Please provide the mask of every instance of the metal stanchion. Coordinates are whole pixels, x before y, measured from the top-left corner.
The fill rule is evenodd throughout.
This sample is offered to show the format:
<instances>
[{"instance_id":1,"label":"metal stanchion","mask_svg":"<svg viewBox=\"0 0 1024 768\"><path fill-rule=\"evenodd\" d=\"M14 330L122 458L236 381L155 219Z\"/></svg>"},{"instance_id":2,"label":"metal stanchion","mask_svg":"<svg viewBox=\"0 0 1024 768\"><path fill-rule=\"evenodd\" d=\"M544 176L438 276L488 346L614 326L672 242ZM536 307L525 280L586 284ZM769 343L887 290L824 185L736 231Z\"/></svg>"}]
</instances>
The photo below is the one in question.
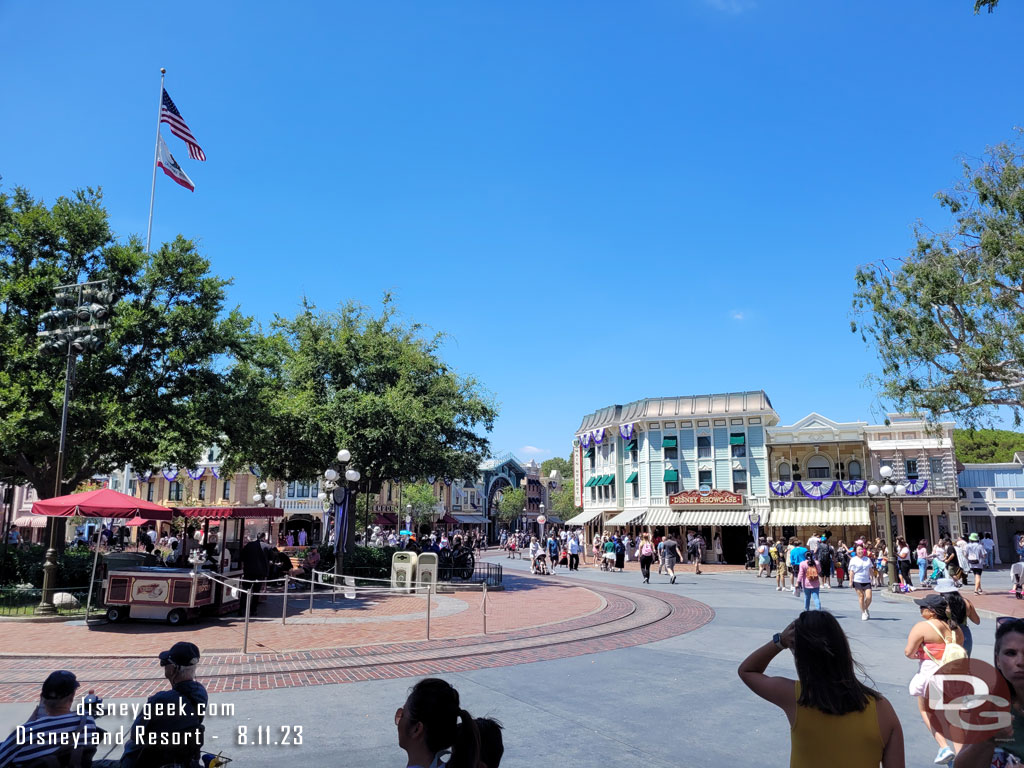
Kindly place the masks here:
<instances>
[{"instance_id":1,"label":"metal stanchion","mask_svg":"<svg viewBox=\"0 0 1024 768\"><path fill-rule=\"evenodd\" d=\"M486 619L487 617L487 585L484 581L482 588L482 600L483 622L483 634L486 635L487 633Z\"/></svg>"},{"instance_id":2,"label":"metal stanchion","mask_svg":"<svg viewBox=\"0 0 1024 768\"><path fill-rule=\"evenodd\" d=\"M314 574L314 579L310 581L310 596L309 609L312 617L314 602L315 580L315 574Z\"/></svg>"},{"instance_id":3,"label":"metal stanchion","mask_svg":"<svg viewBox=\"0 0 1024 768\"><path fill-rule=\"evenodd\" d=\"M246 599L244 624L243 643L242 654L248 654L247 647L251 602L251 591L242 590L242 591Z\"/></svg>"},{"instance_id":4,"label":"metal stanchion","mask_svg":"<svg viewBox=\"0 0 1024 768\"><path fill-rule=\"evenodd\" d=\"M287 573L284 578L284 588L282 597L283 597L282 622L283 626L286 622L287 601L289 582L289 577Z\"/></svg>"},{"instance_id":5,"label":"metal stanchion","mask_svg":"<svg viewBox=\"0 0 1024 768\"><path fill-rule=\"evenodd\" d=\"M431 606L431 587L428 583L427 589L426 618L426 639L430 640L430 628Z\"/></svg>"}]
</instances>

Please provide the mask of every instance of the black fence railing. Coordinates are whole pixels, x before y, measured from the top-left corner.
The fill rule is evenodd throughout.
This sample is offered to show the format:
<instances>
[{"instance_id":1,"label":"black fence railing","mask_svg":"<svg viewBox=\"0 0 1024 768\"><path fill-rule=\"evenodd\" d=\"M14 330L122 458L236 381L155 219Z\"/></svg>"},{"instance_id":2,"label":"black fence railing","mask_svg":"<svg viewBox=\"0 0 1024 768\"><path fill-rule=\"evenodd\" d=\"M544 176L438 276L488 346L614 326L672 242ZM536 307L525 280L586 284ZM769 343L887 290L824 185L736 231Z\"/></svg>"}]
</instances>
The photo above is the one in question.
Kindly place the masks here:
<instances>
[{"instance_id":1,"label":"black fence railing","mask_svg":"<svg viewBox=\"0 0 1024 768\"><path fill-rule=\"evenodd\" d=\"M42 597L42 590L38 588L2 587L0 591L0 616L32 616ZM57 587L54 593L54 601L58 615L84 615L88 596L88 587L69 588ZM93 607L95 608L101 597L99 589L93 589Z\"/></svg>"}]
</instances>

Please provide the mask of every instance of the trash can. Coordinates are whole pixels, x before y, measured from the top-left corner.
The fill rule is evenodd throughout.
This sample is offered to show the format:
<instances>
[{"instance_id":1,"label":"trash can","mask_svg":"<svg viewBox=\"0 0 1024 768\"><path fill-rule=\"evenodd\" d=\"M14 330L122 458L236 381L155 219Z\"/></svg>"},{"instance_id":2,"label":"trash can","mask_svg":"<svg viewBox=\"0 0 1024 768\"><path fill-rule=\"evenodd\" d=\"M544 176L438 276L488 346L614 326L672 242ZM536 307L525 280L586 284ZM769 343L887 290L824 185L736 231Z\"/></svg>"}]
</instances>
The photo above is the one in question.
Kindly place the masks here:
<instances>
[{"instance_id":1,"label":"trash can","mask_svg":"<svg viewBox=\"0 0 1024 768\"><path fill-rule=\"evenodd\" d=\"M416 588L432 591L436 591L438 567L438 557L436 553L430 552L426 552L419 555L416 564Z\"/></svg>"},{"instance_id":2,"label":"trash can","mask_svg":"<svg viewBox=\"0 0 1024 768\"><path fill-rule=\"evenodd\" d=\"M416 552L406 551L399 551L394 553L392 560L391 579L391 585L393 589L403 590L410 593L414 587L414 581L418 556Z\"/></svg>"}]
</instances>

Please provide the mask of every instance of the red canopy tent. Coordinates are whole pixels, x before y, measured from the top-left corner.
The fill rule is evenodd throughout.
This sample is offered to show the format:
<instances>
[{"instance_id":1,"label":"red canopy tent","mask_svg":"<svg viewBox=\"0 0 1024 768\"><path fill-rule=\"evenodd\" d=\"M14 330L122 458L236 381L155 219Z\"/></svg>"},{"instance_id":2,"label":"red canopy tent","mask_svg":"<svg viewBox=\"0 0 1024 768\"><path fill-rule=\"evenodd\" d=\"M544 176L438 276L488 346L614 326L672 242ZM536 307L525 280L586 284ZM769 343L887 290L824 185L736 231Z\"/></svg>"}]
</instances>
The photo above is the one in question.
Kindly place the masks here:
<instances>
[{"instance_id":1,"label":"red canopy tent","mask_svg":"<svg viewBox=\"0 0 1024 768\"><path fill-rule=\"evenodd\" d=\"M172 512L169 508L138 498L109 489L101 489L68 495L33 502L31 514L56 517L71 517L75 516L123 519L142 519L168 521L172 520Z\"/></svg>"}]
</instances>

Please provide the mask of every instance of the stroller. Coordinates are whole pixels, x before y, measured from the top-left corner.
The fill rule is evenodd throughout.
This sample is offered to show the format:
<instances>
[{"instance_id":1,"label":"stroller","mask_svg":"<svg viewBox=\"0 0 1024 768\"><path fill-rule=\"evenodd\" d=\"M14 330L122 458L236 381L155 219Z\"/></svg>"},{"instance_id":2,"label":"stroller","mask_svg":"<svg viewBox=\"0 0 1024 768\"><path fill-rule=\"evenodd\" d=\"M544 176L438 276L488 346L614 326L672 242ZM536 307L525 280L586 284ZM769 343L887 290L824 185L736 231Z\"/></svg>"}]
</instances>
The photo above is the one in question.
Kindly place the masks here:
<instances>
[{"instance_id":1,"label":"stroller","mask_svg":"<svg viewBox=\"0 0 1024 768\"><path fill-rule=\"evenodd\" d=\"M746 554L745 569L754 569L757 567L756 562L756 548L754 542L748 542L746 550Z\"/></svg>"},{"instance_id":2,"label":"stroller","mask_svg":"<svg viewBox=\"0 0 1024 768\"><path fill-rule=\"evenodd\" d=\"M1016 598L1018 600L1022 599L1022 588L1024 588L1024 562L1017 562L1012 565L1010 570L1012 581L1011 585Z\"/></svg>"}]
</instances>

